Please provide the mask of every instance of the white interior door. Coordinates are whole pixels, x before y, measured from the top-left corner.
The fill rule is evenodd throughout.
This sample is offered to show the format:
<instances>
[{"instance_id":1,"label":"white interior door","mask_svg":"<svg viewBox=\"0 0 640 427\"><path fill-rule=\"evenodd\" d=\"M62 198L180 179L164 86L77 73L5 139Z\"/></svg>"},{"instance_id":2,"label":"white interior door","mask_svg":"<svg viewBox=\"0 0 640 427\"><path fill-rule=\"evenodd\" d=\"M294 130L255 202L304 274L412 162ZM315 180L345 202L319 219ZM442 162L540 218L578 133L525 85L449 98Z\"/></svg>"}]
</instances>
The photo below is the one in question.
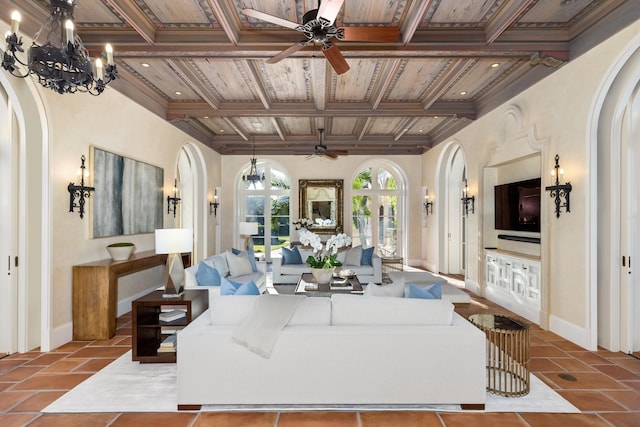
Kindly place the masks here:
<instances>
[{"instance_id":1,"label":"white interior door","mask_svg":"<svg viewBox=\"0 0 640 427\"><path fill-rule=\"evenodd\" d=\"M0 335L0 353L12 353L17 351L17 333L18 329L17 314L17 287L18 283L15 262L17 251L17 221L16 208L17 204L15 188L17 183L16 177L17 153L14 135L15 129L15 118L6 93L0 85L0 179L3 189L0 193L0 252L0 324L2 328Z\"/></svg>"},{"instance_id":2,"label":"white interior door","mask_svg":"<svg viewBox=\"0 0 640 427\"><path fill-rule=\"evenodd\" d=\"M463 239L462 234L463 229L462 225L463 217L461 199L461 187L464 175L465 165L464 159L460 149L454 155L451 162L450 171L447 182L448 218L448 222L447 242L448 248L447 261L447 269L446 273L455 274L459 274L464 273L462 266Z\"/></svg>"}]
</instances>

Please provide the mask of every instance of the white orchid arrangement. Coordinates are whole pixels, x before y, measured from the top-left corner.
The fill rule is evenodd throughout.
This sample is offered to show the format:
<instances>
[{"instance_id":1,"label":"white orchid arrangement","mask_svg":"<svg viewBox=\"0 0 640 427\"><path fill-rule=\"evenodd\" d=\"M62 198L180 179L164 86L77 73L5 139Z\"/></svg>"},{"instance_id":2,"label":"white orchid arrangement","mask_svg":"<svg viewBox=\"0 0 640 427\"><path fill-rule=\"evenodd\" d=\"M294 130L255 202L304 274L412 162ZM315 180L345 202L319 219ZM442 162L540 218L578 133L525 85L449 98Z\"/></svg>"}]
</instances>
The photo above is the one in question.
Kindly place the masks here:
<instances>
[{"instance_id":1,"label":"white orchid arrangement","mask_svg":"<svg viewBox=\"0 0 640 427\"><path fill-rule=\"evenodd\" d=\"M296 230L305 229L306 229L314 224L312 220L307 218L301 218L296 221L293 221Z\"/></svg>"},{"instance_id":2,"label":"white orchid arrangement","mask_svg":"<svg viewBox=\"0 0 640 427\"><path fill-rule=\"evenodd\" d=\"M299 234L299 238L301 243L306 246L310 246L314 251L315 255L309 256L305 262L313 268L330 268L342 266L341 262L337 260L337 255L340 248L351 245L352 241L349 236L343 233L331 236L323 246L319 235L304 229Z\"/></svg>"}]
</instances>

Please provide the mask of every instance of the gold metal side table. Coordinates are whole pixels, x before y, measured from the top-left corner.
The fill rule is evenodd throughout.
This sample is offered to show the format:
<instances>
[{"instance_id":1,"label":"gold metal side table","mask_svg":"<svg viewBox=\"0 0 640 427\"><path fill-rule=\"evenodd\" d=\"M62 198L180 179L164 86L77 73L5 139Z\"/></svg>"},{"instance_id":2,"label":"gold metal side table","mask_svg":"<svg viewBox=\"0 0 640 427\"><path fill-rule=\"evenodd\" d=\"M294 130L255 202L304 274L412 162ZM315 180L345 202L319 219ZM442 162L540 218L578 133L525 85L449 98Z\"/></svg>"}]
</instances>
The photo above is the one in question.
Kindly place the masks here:
<instances>
[{"instance_id":1,"label":"gold metal side table","mask_svg":"<svg viewBox=\"0 0 640 427\"><path fill-rule=\"evenodd\" d=\"M487 339L487 390L492 393L508 397L524 396L530 392L530 329L528 325L518 320L509 317L496 314L475 314L468 317L470 322L485 332Z\"/></svg>"}]
</instances>

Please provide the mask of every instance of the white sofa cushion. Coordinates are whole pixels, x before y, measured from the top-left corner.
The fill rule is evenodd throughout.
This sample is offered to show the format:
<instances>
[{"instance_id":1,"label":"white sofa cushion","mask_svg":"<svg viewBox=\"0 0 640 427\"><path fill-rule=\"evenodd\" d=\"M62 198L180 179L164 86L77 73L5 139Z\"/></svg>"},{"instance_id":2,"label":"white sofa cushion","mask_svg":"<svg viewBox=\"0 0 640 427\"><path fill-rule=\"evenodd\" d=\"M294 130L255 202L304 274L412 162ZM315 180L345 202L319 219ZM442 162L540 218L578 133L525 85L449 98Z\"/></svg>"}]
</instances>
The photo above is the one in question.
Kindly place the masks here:
<instances>
[{"instance_id":1,"label":"white sofa cushion","mask_svg":"<svg viewBox=\"0 0 640 427\"><path fill-rule=\"evenodd\" d=\"M241 276L253 273L253 269L250 261L248 257L247 252L242 252L237 255L229 251L225 252L227 263L229 268L229 272L230 276L235 277Z\"/></svg>"},{"instance_id":2,"label":"white sofa cushion","mask_svg":"<svg viewBox=\"0 0 640 427\"><path fill-rule=\"evenodd\" d=\"M228 268L226 253L222 253L211 257L212 263L213 261L214 266L218 271L221 277L225 277L229 275L229 266Z\"/></svg>"},{"instance_id":3,"label":"white sofa cushion","mask_svg":"<svg viewBox=\"0 0 640 427\"><path fill-rule=\"evenodd\" d=\"M362 246L356 246L346 251L345 259L344 264L346 265L359 266L361 265L362 251Z\"/></svg>"},{"instance_id":4,"label":"white sofa cushion","mask_svg":"<svg viewBox=\"0 0 640 427\"><path fill-rule=\"evenodd\" d=\"M404 279L400 279L389 284L384 284L380 285L373 283L369 283L366 287L364 291L365 296L395 297L405 297L405 284Z\"/></svg>"},{"instance_id":5,"label":"white sofa cushion","mask_svg":"<svg viewBox=\"0 0 640 427\"><path fill-rule=\"evenodd\" d=\"M376 297L345 294L335 294L331 296L332 306L332 325L401 325L405 326L414 325L452 325L454 306L449 301L443 300L412 299L391 297Z\"/></svg>"},{"instance_id":6,"label":"white sofa cushion","mask_svg":"<svg viewBox=\"0 0 640 427\"><path fill-rule=\"evenodd\" d=\"M211 320L211 325L238 325L244 321L249 315L253 309L255 303L259 296L248 295L232 296L222 296L209 293L209 304ZM329 326L331 323L331 300L328 298L316 297L303 299L288 324L290 326Z\"/></svg>"}]
</instances>

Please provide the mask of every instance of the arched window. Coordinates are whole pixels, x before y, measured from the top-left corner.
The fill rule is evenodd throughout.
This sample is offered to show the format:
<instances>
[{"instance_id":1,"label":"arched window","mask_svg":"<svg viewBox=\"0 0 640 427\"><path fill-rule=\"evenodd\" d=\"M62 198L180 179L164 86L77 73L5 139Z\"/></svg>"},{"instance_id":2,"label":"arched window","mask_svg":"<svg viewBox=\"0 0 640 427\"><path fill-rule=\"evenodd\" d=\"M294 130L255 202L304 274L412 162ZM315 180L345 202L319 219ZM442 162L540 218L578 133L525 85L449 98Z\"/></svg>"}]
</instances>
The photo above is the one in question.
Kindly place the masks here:
<instances>
[{"instance_id":1,"label":"arched window","mask_svg":"<svg viewBox=\"0 0 640 427\"><path fill-rule=\"evenodd\" d=\"M256 165L260 176L264 173L265 180L254 181L244 180L240 177L238 183L239 200L243 201L239 206L239 217L238 221L255 222L259 223L258 234L252 237L255 254L264 253L267 261L270 261L272 252L278 250L283 246L288 246L290 239L290 180L287 174L277 166L267 161L261 161Z\"/></svg>"},{"instance_id":2,"label":"arched window","mask_svg":"<svg viewBox=\"0 0 640 427\"><path fill-rule=\"evenodd\" d=\"M354 246L360 244L366 247L375 246L380 256L402 256L403 249L402 237L400 231L402 222L404 198L404 182L399 172L393 166L381 163L374 163L360 170L353 180L351 193L352 197L352 237Z\"/></svg>"}]
</instances>

